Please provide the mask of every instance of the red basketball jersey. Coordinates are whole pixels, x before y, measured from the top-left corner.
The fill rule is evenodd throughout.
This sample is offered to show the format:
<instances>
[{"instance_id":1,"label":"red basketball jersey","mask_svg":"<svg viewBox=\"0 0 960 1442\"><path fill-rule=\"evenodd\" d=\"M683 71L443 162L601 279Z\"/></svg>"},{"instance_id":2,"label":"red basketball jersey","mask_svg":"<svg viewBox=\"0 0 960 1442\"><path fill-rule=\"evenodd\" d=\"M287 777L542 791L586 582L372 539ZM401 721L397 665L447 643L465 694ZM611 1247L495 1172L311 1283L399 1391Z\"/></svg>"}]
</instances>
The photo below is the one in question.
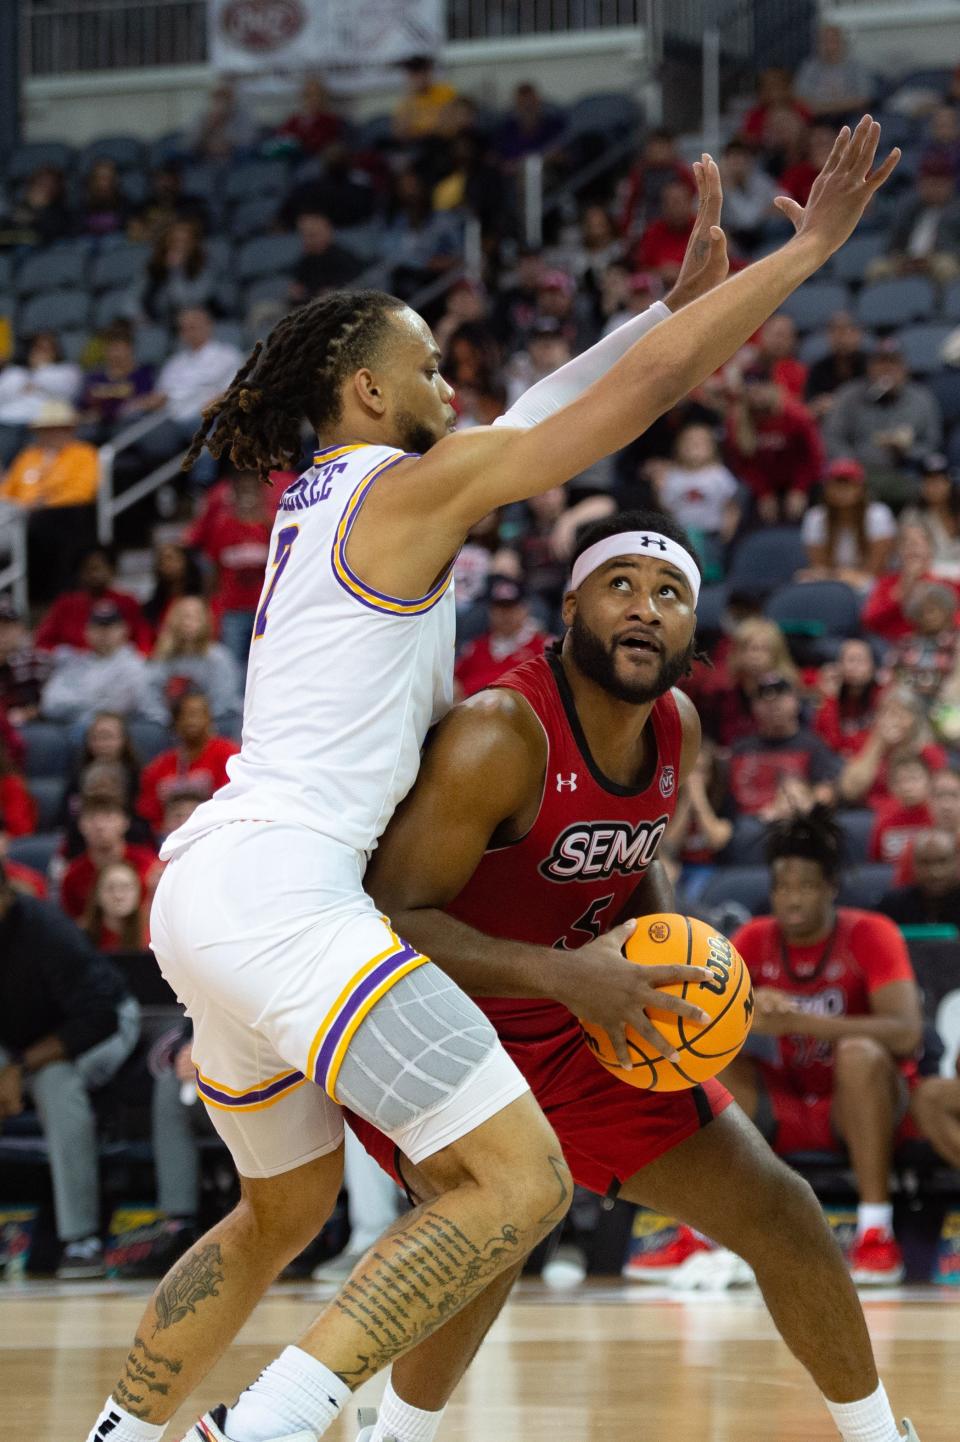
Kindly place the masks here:
<instances>
[{"instance_id":1,"label":"red basketball jersey","mask_svg":"<svg viewBox=\"0 0 960 1442\"><path fill-rule=\"evenodd\" d=\"M731 940L748 966L755 988L770 987L790 993L804 1010L821 1015L864 1015L870 1012L870 994L894 981L914 981L914 973L905 942L898 928L885 915L848 908L837 908L835 929L827 940L813 946L788 946L774 917L759 917L745 924ZM792 1035L777 1038L780 1065L796 1089L806 1095L829 1095L833 1089L833 1044L808 1036ZM913 1061L901 1062L901 1068L908 1076L916 1069Z\"/></svg>"},{"instance_id":2,"label":"red basketball jersey","mask_svg":"<svg viewBox=\"0 0 960 1442\"><path fill-rule=\"evenodd\" d=\"M469 882L448 909L455 917L487 934L563 949L577 949L612 926L653 859L675 808L682 743L682 725L677 703L670 692L654 702L647 731L654 743L648 784L639 791L621 787L604 776L591 756L559 658L553 654L523 663L496 684L521 693L538 717L548 744L543 790L537 818L523 839L487 851ZM483 998L477 1000L505 1040L538 1040L567 1029L572 1018L560 1003L537 999Z\"/></svg>"}]
</instances>

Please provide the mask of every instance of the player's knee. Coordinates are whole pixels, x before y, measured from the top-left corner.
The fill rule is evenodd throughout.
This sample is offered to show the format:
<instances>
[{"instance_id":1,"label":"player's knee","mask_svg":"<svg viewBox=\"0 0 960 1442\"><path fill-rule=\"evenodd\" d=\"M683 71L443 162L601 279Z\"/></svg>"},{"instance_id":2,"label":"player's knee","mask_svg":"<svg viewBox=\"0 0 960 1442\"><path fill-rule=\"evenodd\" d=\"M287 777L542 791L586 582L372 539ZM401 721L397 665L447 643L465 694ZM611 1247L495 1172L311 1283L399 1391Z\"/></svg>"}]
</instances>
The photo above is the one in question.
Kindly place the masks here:
<instances>
[{"instance_id":1,"label":"player's knee","mask_svg":"<svg viewBox=\"0 0 960 1442\"><path fill-rule=\"evenodd\" d=\"M510 1141L500 1152L487 1184L496 1188L496 1195L503 1198L521 1222L529 1237L539 1238L547 1235L565 1216L573 1197L573 1180L553 1128L530 1096L519 1098L508 1111L518 1107L524 1112L520 1124L514 1128Z\"/></svg>"},{"instance_id":2,"label":"player's knee","mask_svg":"<svg viewBox=\"0 0 960 1442\"><path fill-rule=\"evenodd\" d=\"M838 1040L834 1049L835 1087L851 1086L860 1087L866 1080L891 1074L895 1068L894 1060L888 1049L870 1037L846 1037Z\"/></svg>"},{"instance_id":3,"label":"player's knee","mask_svg":"<svg viewBox=\"0 0 960 1442\"><path fill-rule=\"evenodd\" d=\"M822 1233L826 1225L821 1208L810 1185L800 1176L779 1159L771 1155L761 1178L751 1185L751 1203L744 1230L745 1247L742 1252L749 1260L759 1252L782 1251L785 1246L806 1247L811 1236Z\"/></svg>"},{"instance_id":4,"label":"player's knee","mask_svg":"<svg viewBox=\"0 0 960 1442\"><path fill-rule=\"evenodd\" d=\"M264 1258L282 1267L312 1242L329 1217L337 1196L342 1176L342 1156L336 1154L272 1178L242 1179L240 1202L234 1214L235 1220L250 1236L250 1242Z\"/></svg>"}]
</instances>

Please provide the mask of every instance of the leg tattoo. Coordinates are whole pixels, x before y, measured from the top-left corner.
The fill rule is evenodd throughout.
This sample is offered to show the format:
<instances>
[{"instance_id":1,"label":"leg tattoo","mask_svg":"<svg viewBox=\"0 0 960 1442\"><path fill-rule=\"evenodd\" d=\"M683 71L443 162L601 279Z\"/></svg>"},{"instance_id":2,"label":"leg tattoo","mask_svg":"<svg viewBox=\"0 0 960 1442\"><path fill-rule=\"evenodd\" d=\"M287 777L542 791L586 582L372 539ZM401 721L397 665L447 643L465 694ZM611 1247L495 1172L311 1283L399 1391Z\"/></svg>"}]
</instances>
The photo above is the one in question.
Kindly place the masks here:
<instances>
[{"instance_id":1,"label":"leg tattoo","mask_svg":"<svg viewBox=\"0 0 960 1442\"><path fill-rule=\"evenodd\" d=\"M149 1349L138 1335L124 1365L124 1372L114 1392L115 1399L133 1416L143 1419L147 1418L147 1409L144 1404L147 1392L163 1395L168 1394L170 1389L169 1378L177 1376L182 1369L182 1361L168 1358Z\"/></svg>"},{"instance_id":2,"label":"leg tattoo","mask_svg":"<svg viewBox=\"0 0 960 1442\"><path fill-rule=\"evenodd\" d=\"M219 1296L218 1287L224 1280L220 1245L211 1243L187 1255L160 1286L155 1297L156 1324L153 1336L196 1312L197 1305L206 1298Z\"/></svg>"}]
</instances>

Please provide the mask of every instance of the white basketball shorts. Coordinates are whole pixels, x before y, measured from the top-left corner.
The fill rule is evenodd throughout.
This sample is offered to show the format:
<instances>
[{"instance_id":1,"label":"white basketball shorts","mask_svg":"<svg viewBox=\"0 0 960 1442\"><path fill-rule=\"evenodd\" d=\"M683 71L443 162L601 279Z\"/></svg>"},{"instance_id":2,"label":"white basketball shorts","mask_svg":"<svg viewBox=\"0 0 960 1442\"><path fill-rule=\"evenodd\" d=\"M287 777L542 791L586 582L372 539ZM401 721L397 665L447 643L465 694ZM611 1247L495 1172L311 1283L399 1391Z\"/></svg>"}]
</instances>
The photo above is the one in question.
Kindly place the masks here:
<instances>
[{"instance_id":1,"label":"white basketball shorts","mask_svg":"<svg viewBox=\"0 0 960 1442\"><path fill-rule=\"evenodd\" d=\"M242 1177L266 1177L294 1169L339 1147L344 1131L339 1101L379 1127L414 1164L464 1136L529 1089L482 1013L440 970L399 938L362 888L363 858L351 849L306 828L279 822L230 822L200 837L168 863L157 890L151 917L151 944L163 974L183 1003L194 1027L193 1054L200 1094Z\"/></svg>"}]
</instances>

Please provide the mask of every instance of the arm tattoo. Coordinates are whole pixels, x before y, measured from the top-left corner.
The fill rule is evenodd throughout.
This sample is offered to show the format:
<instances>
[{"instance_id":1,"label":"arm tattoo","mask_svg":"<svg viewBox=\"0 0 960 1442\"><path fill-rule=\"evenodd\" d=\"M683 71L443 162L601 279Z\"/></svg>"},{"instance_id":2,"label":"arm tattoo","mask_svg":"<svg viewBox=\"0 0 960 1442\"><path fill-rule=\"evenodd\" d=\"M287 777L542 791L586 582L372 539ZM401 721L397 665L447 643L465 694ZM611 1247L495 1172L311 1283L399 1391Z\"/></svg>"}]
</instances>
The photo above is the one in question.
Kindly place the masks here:
<instances>
[{"instance_id":1,"label":"arm tattoo","mask_svg":"<svg viewBox=\"0 0 960 1442\"><path fill-rule=\"evenodd\" d=\"M220 1245L209 1243L187 1254L160 1285L155 1296L155 1309L157 1320L153 1336L196 1312L198 1304L206 1298L219 1295L218 1288L224 1280Z\"/></svg>"},{"instance_id":2,"label":"arm tattoo","mask_svg":"<svg viewBox=\"0 0 960 1442\"><path fill-rule=\"evenodd\" d=\"M183 1364L181 1360L173 1360L150 1350L141 1337L137 1336L124 1365L124 1372L114 1392L114 1398L132 1415L141 1419L148 1419L149 1406L145 1404L145 1392L167 1395L170 1387L169 1380L162 1380L163 1373L175 1378L181 1371Z\"/></svg>"}]
</instances>

